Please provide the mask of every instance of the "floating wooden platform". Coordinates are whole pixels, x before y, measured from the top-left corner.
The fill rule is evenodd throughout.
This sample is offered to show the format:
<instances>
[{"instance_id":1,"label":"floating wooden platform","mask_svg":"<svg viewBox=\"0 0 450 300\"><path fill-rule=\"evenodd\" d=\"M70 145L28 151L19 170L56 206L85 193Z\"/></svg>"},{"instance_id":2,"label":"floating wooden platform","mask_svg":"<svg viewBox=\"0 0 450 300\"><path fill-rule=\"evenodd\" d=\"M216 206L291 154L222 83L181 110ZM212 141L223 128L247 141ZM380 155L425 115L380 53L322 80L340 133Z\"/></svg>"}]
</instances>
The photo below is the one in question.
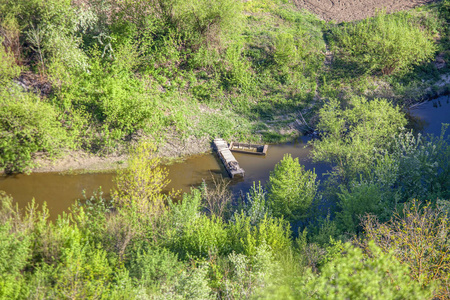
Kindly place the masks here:
<instances>
[{"instance_id":1,"label":"floating wooden platform","mask_svg":"<svg viewBox=\"0 0 450 300\"><path fill-rule=\"evenodd\" d=\"M246 153L249 154L262 155L266 155L268 149L268 145L263 145L246 143L232 142L230 143L229 149L234 152Z\"/></svg>"},{"instance_id":2,"label":"floating wooden platform","mask_svg":"<svg viewBox=\"0 0 450 300\"><path fill-rule=\"evenodd\" d=\"M230 177L233 178L237 175L244 176L245 172L239 165L237 161L231 152L226 141L220 138L216 138L218 139L214 139L214 145L217 151L219 157L222 161Z\"/></svg>"}]
</instances>

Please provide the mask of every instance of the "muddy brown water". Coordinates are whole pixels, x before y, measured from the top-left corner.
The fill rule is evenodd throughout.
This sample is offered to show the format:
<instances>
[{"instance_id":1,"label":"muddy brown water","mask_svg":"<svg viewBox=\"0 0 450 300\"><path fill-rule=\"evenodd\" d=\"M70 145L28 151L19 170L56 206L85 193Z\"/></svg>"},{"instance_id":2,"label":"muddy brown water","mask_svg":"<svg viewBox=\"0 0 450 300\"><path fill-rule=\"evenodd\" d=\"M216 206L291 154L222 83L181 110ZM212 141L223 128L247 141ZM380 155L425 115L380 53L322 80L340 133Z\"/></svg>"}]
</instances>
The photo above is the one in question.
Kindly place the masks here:
<instances>
[{"instance_id":1,"label":"muddy brown water","mask_svg":"<svg viewBox=\"0 0 450 300\"><path fill-rule=\"evenodd\" d=\"M211 153L193 156L180 163L176 163L166 167L169 173L170 184L168 185L167 190L173 189L188 193L192 187L198 187L202 182L213 183L213 177L217 181L223 178L229 181L229 187L234 194L238 195L241 190L245 192L251 187L254 181L260 181L264 184L276 164L282 159L284 154L289 153L294 157L298 157L300 162L308 169L314 169L320 177L327 169L326 164L313 164L308 157L311 148L307 147L307 138L290 143L269 146L269 150L266 156L235 153L235 157L246 172L245 177L229 180L226 171L215 153ZM37 204L42 205L45 200L53 218L69 207L78 199L84 199L84 195L90 197L100 186L105 197L110 197L110 190L114 188L113 179L115 173L80 174L34 173L30 175L20 174L0 177L0 189L13 196L21 208L25 207L30 200L34 198Z\"/></svg>"},{"instance_id":2,"label":"muddy brown water","mask_svg":"<svg viewBox=\"0 0 450 300\"><path fill-rule=\"evenodd\" d=\"M13 196L21 208L25 207L29 201L34 198L37 203L41 205L45 200L53 219L62 212L67 210L77 199L83 199L83 190L88 198L100 187L107 198L110 194L110 190L114 188L113 181L114 173L76 174L67 175L56 173L36 173L29 175L20 174L0 177L0 189ZM268 179L270 172L285 154L289 153L294 157L299 158L300 163L304 165L306 169L315 169L319 179L330 169L326 164L313 163L309 157L310 149L307 145L307 137L293 142L277 145L270 145L266 156L235 153L236 158L245 172L245 179L234 179L230 181L229 187L236 196L240 191L247 192L254 182L260 181L263 185ZM189 192L190 188L199 186L203 181L212 182L212 177L219 178L228 178L226 171L215 154L210 153L190 157L184 161L167 166L171 182L167 188ZM426 133L440 134L441 123L450 123L450 98L445 96L412 108L409 112L416 127Z\"/></svg>"}]
</instances>

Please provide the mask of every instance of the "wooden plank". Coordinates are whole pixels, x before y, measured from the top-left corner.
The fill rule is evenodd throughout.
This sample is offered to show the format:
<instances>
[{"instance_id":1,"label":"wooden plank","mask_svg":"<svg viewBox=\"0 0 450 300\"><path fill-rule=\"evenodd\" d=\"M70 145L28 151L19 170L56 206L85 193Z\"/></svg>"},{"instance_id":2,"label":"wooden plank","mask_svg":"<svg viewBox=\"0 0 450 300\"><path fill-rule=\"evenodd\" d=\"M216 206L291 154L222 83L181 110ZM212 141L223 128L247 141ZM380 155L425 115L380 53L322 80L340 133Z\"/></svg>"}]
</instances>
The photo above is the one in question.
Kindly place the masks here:
<instances>
[{"instance_id":1,"label":"wooden plank","mask_svg":"<svg viewBox=\"0 0 450 300\"><path fill-rule=\"evenodd\" d=\"M223 163L228 173L231 178L234 178L234 176L239 174L243 176L244 176L245 172L239 165L237 161L231 152L227 142L222 139L218 138L219 139L214 139L214 145L217 151L219 156ZM231 162L235 163L232 165L234 165L233 170L230 166Z\"/></svg>"},{"instance_id":2,"label":"wooden plank","mask_svg":"<svg viewBox=\"0 0 450 300\"><path fill-rule=\"evenodd\" d=\"M244 153L258 155L266 155L268 149L268 145L260 145L256 144L246 143L231 142L230 144L230 148L229 149L234 152Z\"/></svg>"}]
</instances>

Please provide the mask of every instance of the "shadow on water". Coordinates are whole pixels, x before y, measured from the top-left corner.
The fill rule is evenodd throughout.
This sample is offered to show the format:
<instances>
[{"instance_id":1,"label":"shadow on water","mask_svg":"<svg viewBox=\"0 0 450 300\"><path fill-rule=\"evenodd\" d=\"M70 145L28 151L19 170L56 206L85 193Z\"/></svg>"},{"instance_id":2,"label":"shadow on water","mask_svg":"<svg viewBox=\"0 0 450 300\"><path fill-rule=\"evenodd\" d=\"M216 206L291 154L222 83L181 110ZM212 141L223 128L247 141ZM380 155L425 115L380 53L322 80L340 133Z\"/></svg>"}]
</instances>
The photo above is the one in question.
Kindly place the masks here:
<instances>
[{"instance_id":1,"label":"shadow on water","mask_svg":"<svg viewBox=\"0 0 450 300\"><path fill-rule=\"evenodd\" d=\"M239 194L241 190L245 192L256 182L260 181L263 185L269 179L269 175L277 163L282 159L285 154L291 154L293 158L298 158L300 163L305 166L305 170L314 169L320 179L329 168L326 164L313 163L309 157L310 148L307 144L308 138L304 138L288 143L274 145L270 145L266 156L238 153L233 153L240 165L245 171L245 178L238 177L230 180L229 186L234 195ZM180 189L187 193L191 187L196 187L204 181L209 184L213 181L213 177L217 178L221 177L228 178L226 171L216 154L214 153L189 158L182 163L168 166L170 182L169 188Z\"/></svg>"},{"instance_id":2,"label":"shadow on water","mask_svg":"<svg viewBox=\"0 0 450 300\"><path fill-rule=\"evenodd\" d=\"M423 134L433 134L438 137L441 133L442 123L450 123L450 95L437 98L414 107L409 109L408 113L409 119L413 129L417 132L421 132Z\"/></svg>"},{"instance_id":3,"label":"shadow on water","mask_svg":"<svg viewBox=\"0 0 450 300\"><path fill-rule=\"evenodd\" d=\"M234 155L246 172L244 178L229 179L225 168L215 153L211 153L193 156L180 163L176 163L166 167L169 173L170 183L166 190L169 191L173 189L188 193L192 187L198 187L202 182L211 183L216 179L224 178L229 181L229 187L234 195L239 195L241 190L245 193L256 182L260 181L263 185L269 178L270 172L287 152L295 158L299 158L300 163L304 165L306 169L314 169L320 178L328 169L325 164L314 164L308 156L311 148L307 146L307 137L293 142L277 145L270 145L266 156L235 153ZM114 173L85 174L73 175L62 175L58 173L34 173L30 175L21 174L17 175L0 177L0 189L12 195L22 209L33 197L39 205L46 201L53 217L64 211L78 199L83 199L83 190L87 191L85 196L90 197L101 186L105 197L110 196L110 191L113 187L113 181Z\"/></svg>"},{"instance_id":4,"label":"shadow on water","mask_svg":"<svg viewBox=\"0 0 450 300\"><path fill-rule=\"evenodd\" d=\"M35 173L30 175L24 175L0 176L0 189L13 196L22 208L26 206L29 201L34 198L38 204L47 203L53 218L72 205L76 199L83 199L83 189L89 198L101 185L105 197L110 197L110 191L113 187L113 173L82 174L76 175L62 175L58 173ZM309 138L305 137L292 142L276 145L270 145L266 156L262 156L238 153L234 154L240 165L245 171L245 178L230 180L229 186L234 195L239 195L240 191L247 192L254 182L260 181L264 185L269 178L270 172L286 153L290 154L309 170L315 169L319 180L323 180L323 174L329 170L329 165L318 163L313 163L309 156L311 149L307 144ZM168 190L174 189L189 192L190 188L199 186L203 181L212 182L214 178L228 178L225 169L215 153L210 153L190 157L184 161L167 166L170 182ZM450 98L446 96L425 103L410 109L409 113L414 129L426 133L440 134L442 123L450 123Z\"/></svg>"}]
</instances>

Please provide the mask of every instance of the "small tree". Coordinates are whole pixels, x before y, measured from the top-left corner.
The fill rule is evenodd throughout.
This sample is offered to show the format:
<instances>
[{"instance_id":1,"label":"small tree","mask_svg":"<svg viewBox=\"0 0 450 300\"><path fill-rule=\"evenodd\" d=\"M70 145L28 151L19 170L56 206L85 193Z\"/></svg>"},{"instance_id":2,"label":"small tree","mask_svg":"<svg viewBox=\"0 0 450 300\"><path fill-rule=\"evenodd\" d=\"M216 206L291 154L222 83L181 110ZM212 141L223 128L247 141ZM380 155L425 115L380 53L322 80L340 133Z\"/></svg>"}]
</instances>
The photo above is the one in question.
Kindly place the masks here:
<instances>
[{"instance_id":1,"label":"small tree","mask_svg":"<svg viewBox=\"0 0 450 300\"><path fill-rule=\"evenodd\" d=\"M322 133L321 140L316 140L312 152L314 161L324 161L334 164L338 169L338 173L343 180L347 182L358 173L367 172L376 160L381 157L382 153L386 150L393 139L403 128L407 121L398 108L394 107L385 99L376 99L369 101L362 97L355 97L351 99L351 106L343 110L338 100L332 100L323 107L319 112L320 120L317 126Z\"/></svg>"},{"instance_id":2,"label":"small tree","mask_svg":"<svg viewBox=\"0 0 450 300\"><path fill-rule=\"evenodd\" d=\"M429 285L434 281L440 282L440 288L434 296L434 298L447 299L450 297L450 276L449 272L450 266L450 227L447 214L440 209L436 209L428 205L422 207L416 200L404 205L403 211L395 214L391 221L385 223L381 223L373 217L367 216L362 224L365 232L365 238L360 245L370 253L373 251L368 246L371 240L385 252L391 252L401 262L410 268L410 277L421 284L425 287Z\"/></svg>"},{"instance_id":3,"label":"small tree","mask_svg":"<svg viewBox=\"0 0 450 300\"><path fill-rule=\"evenodd\" d=\"M276 165L274 170L270 174L268 189L268 204L275 217L280 217L284 216L285 219L292 221L297 221L304 217L314 198L317 191L316 174L312 171L305 171L304 167L299 163L298 158L293 159L290 154L286 154L280 162Z\"/></svg>"},{"instance_id":4,"label":"small tree","mask_svg":"<svg viewBox=\"0 0 450 300\"><path fill-rule=\"evenodd\" d=\"M322 267L318 276L311 275L300 289L300 296L296 299L426 299L430 297L433 286L422 286L418 283L411 280L408 275L409 271L408 267L400 263L395 257L394 253L384 253L372 243L369 246L372 252L372 256L368 257L364 255L362 250L349 244L343 245L343 251Z\"/></svg>"},{"instance_id":5,"label":"small tree","mask_svg":"<svg viewBox=\"0 0 450 300\"><path fill-rule=\"evenodd\" d=\"M142 214L157 215L166 207L165 200L165 196L162 192L169 182L167 178L168 174L165 168L160 166L160 159L154 155L156 147L148 142L143 142L131 151L127 169L119 170L115 180L117 186L114 195L120 207L130 207L135 209Z\"/></svg>"}]
</instances>

